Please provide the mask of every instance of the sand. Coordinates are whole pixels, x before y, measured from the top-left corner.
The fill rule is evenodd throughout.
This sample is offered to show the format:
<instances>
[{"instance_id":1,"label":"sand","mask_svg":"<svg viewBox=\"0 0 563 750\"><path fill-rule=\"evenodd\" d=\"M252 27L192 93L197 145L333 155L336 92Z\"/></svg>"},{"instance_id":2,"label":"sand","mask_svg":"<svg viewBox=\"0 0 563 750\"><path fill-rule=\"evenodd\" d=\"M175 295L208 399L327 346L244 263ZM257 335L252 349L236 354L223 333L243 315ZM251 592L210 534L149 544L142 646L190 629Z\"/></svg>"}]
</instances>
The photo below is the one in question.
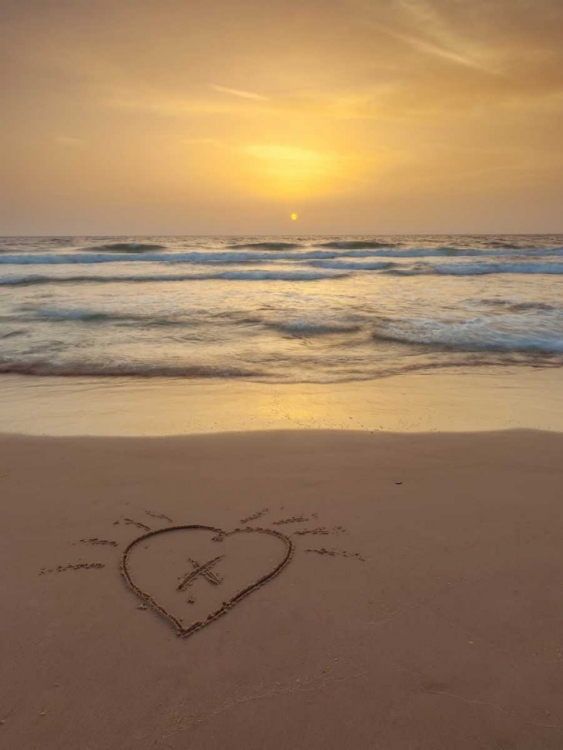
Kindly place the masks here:
<instances>
[{"instance_id":1,"label":"sand","mask_svg":"<svg viewBox=\"0 0 563 750\"><path fill-rule=\"evenodd\" d=\"M563 381L559 368L501 367L474 367L412 373L369 381L316 384L259 383L214 379L205 380L118 378L65 378L0 376L0 432L39 435L159 436L266 430L327 429L396 432L488 431L508 428L554 430L563 433Z\"/></svg>"},{"instance_id":2,"label":"sand","mask_svg":"<svg viewBox=\"0 0 563 750\"><path fill-rule=\"evenodd\" d=\"M537 431L511 431L474 434L374 434L351 431L268 432L163 438L0 437L1 618L0 745L11 750L216 750L220 748L399 750L560 749L563 745L563 545L562 465L563 435ZM121 573L125 565L137 592Z\"/></svg>"}]
</instances>

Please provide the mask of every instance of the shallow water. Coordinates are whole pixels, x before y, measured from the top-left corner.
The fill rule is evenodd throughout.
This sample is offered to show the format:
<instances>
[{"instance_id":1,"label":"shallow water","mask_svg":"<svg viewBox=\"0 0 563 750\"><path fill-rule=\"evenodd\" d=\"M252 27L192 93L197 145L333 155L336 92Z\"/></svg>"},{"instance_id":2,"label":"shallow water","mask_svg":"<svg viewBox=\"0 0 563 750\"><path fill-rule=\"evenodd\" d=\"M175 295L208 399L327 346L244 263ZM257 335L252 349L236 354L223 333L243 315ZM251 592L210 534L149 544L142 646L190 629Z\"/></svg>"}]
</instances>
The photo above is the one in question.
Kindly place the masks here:
<instances>
[{"instance_id":1,"label":"shallow water","mask_svg":"<svg viewBox=\"0 0 563 750\"><path fill-rule=\"evenodd\" d=\"M489 364L557 366L563 363L563 236L466 236L381 237L284 237L10 238L0 239L0 372L45 375L167 376L240 378L269 382L342 382L368 379L415 370Z\"/></svg>"}]
</instances>

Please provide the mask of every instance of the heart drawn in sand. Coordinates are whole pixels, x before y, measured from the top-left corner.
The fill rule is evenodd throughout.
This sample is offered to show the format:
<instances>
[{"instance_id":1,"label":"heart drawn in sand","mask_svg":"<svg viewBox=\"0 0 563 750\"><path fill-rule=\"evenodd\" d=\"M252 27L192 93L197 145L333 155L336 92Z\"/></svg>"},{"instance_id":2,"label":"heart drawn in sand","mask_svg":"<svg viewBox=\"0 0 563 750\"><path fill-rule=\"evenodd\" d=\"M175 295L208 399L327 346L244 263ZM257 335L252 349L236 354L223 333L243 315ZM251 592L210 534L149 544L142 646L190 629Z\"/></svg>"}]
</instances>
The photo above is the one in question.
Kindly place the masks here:
<instances>
[{"instance_id":1,"label":"heart drawn in sand","mask_svg":"<svg viewBox=\"0 0 563 750\"><path fill-rule=\"evenodd\" d=\"M293 541L276 530L246 527L227 532L214 527L198 525L182 525L151 531L133 540L126 548L121 559L121 572L130 588L173 626L180 637L188 637L226 613L244 598L279 574L291 559L294 548Z\"/></svg>"}]
</instances>

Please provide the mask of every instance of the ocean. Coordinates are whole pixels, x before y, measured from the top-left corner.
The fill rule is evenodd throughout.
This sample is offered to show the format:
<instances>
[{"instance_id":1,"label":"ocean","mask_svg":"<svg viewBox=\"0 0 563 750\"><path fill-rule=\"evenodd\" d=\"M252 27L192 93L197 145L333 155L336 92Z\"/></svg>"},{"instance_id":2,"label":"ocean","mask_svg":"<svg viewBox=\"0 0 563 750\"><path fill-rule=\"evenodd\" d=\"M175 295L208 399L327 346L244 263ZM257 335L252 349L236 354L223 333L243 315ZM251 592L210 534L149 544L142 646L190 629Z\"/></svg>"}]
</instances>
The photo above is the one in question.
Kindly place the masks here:
<instances>
[{"instance_id":1,"label":"ocean","mask_svg":"<svg viewBox=\"0 0 563 750\"><path fill-rule=\"evenodd\" d=\"M531 365L545 367L563 365L563 236L396 236L337 237L82 237L0 238L0 372L33 375L204 378L239 378L255 381L289 383L317 383L367 380L412 371L462 367Z\"/></svg>"}]
</instances>

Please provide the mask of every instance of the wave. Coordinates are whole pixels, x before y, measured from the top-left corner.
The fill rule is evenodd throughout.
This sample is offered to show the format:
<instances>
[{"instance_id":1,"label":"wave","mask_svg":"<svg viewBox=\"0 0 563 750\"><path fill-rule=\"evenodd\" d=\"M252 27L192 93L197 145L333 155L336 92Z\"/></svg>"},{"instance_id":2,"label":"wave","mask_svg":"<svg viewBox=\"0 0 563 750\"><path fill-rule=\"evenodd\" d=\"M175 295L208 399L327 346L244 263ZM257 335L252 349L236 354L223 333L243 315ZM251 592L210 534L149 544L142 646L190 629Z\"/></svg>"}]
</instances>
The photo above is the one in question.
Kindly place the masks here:
<instances>
[{"instance_id":1,"label":"wave","mask_svg":"<svg viewBox=\"0 0 563 750\"><path fill-rule=\"evenodd\" d=\"M353 251L340 252L324 250L313 250L297 254L277 251L265 254L257 252L208 252L200 251L185 253L146 253L140 256L134 256L118 253L111 255L100 253L77 254L63 253L54 254L46 253L30 253L6 254L0 257L0 265L75 265L133 263L187 264L202 265L237 265L289 260L301 262L315 260L327 260L350 257L364 258L375 256L379 258L379 254L372 251Z\"/></svg>"},{"instance_id":2,"label":"wave","mask_svg":"<svg viewBox=\"0 0 563 750\"><path fill-rule=\"evenodd\" d=\"M290 260L299 262L353 258L386 258L395 259L451 257L456 258L501 258L515 255L512 252L449 248L437 248L379 249L372 247L342 247L338 249L317 249L303 248L301 252L296 252L279 249L260 252L255 248L263 247L263 243L245 251L204 250L185 252L169 252L153 251L156 246L148 246L142 251L131 252L123 251L122 245L116 245L113 252L100 251L98 247L84 248L77 252L27 252L5 253L0 255L0 265L75 265L129 263L188 264L205 265L259 264L265 262ZM520 250L517 256L527 258L546 258L563 256L563 248ZM282 247L285 243L277 243Z\"/></svg>"},{"instance_id":3,"label":"wave","mask_svg":"<svg viewBox=\"0 0 563 750\"><path fill-rule=\"evenodd\" d=\"M361 262L322 257L311 259L299 268L273 269L251 269L181 274L183 273L100 275L79 274L66 276L52 276L39 274L0 277L0 286L27 286L53 283L119 283L136 282L140 283L207 280L288 281L314 281L332 278L343 278L359 271L379 271L386 274L401 276L439 275L444 276L476 276L496 274L524 274L563 275L563 263L532 263L528 262L494 263L450 263L446 264L424 263L406 265L389 261L367 261ZM223 265L215 259L209 265ZM248 259L249 264L256 259ZM320 270L312 269L325 269L324 273Z\"/></svg>"},{"instance_id":4,"label":"wave","mask_svg":"<svg viewBox=\"0 0 563 750\"><path fill-rule=\"evenodd\" d=\"M523 246L518 243L508 241L500 240L490 240L488 243L488 247L513 250L517 250Z\"/></svg>"},{"instance_id":5,"label":"wave","mask_svg":"<svg viewBox=\"0 0 563 750\"><path fill-rule=\"evenodd\" d=\"M517 251L523 248L530 248L530 241L535 239L547 243L551 242L555 245L561 241L561 235L531 235L529 236L523 236L519 239L496 239L486 236L482 238L487 247L513 250Z\"/></svg>"},{"instance_id":6,"label":"wave","mask_svg":"<svg viewBox=\"0 0 563 750\"><path fill-rule=\"evenodd\" d=\"M537 257L557 257L563 255L563 247L545 248L537 248L485 249L469 248L441 247L439 248L417 248L399 249L387 252L381 252L376 255L401 258L432 257L445 257L462 258L467 257L474 258L485 257L504 257L508 256Z\"/></svg>"},{"instance_id":7,"label":"wave","mask_svg":"<svg viewBox=\"0 0 563 750\"><path fill-rule=\"evenodd\" d=\"M84 284L129 283L151 283L219 280L242 281L315 281L344 278L351 275L345 272L339 273L291 270L281 271L242 271L222 272L214 274L189 274L131 275L109 276L89 276L85 275L69 276L49 276L35 275L0 278L0 287L17 287L56 284Z\"/></svg>"},{"instance_id":8,"label":"wave","mask_svg":"<svg viewBox=\"0 0 563 750\"><path fill-rule=\"evenodd\" d=\"M25 315L20 318L24 320L42 320L56 322L61 321L104 322L114 319L121 319L128 320L128 316L111 315L111 314L93 311L79 310L66 310L42 309L40 310L33 310L31 315Z\"/></svg>"},{"instance_id":9,"label":"wave","mask_svg":"<svg viewBox=\"0 0 563 750\"><path fill-rule=\"evenodd\" d=\"M508 250L495 249L460 248L447 246L435 248L391 248L379 249L372 247L370 252L366 254L372 257L407 258L445 257L460 258L468 257L473 258L480 258L513 256L532 257L558 257L563 255L563 247L545 248L524 248ZM340 257L353 257L357 254L350 251L360 248L341 248ZM365 257L365 254L358 254L359 257Z\"/></svg>"},{"instance_id":10,"label":"wave","mask_svg":"<svg viewBox=\"0 0 563 750\"><path fill-rule=\"evenodd\" d=\"M68 247L72 248L75 242L74 238L60 238L56 237L48 238L27 238L21 237L15 238L0 237L0 255L8 253L29 252L39 251L51 248L58 249L62 247Z\"/></svg>"},{"instance_id":11,"label":"wave","mask_svg":"<svg viewBox=\"0 0 563 750\"><path fill-rule=\"evenodd\" d=\"M294 320L285 322L267 321L261 321L267 327L292 336L311 336L350 333L355 333L361 330L360 324L318 323L306 320Z\"/></svg>"},{"instance_id":12,"label":"wave","mask_svg":"<svg viewBox=\"0 0 563 750\"><path fill-rule=\"evenodd\" d=\"M6 254L0 257L0 264L7 265L63 265L114 264L122 262L131 263L189 264L200 265L258 264L264 261L293 260L303 261L321 259L331 259L341 257L342 253L317 250L298 254L283 252L260 253L256 252L237 253L231 252L208 252L204 251L183 253L146 253L138 257L119 253L112 255L100 253L84 253L80 254L60 253L56 254L46 253L30 253ZM349 251L343 257L369 257L369 252Z\"/></svg>"},{"instance_id":13,"label":"wave","mask_svg":"<svg viewBox=\"0 0 563 750\"><path fill-rule=\"evenodd\" d=\"M389 270L388 273L403 276L428 275L469 276L496 274L540 274L544 275L555 274L563 274L563 263L536 263L516 262L507 264L484 263L420 264L412 266L398 267Z\"/></svg>"},{"instance_id":14,"label":"wave","mask_svg":"<svg viewBox=\"0 0 563 750\"><path fill-rule=\"evenodd\" d=\"M24 335L28 332L27 331L26 329L18 329L9 331L1 333L0 334L0 339L3 339L1 340L17 337Z\"/></svg>"},{"instance_id":15,"label":"wave","mask_svg":"<svg viewBox=\"0 0 563 750\"><path fill-rule=\"evenodd\" d=\"M127 324L140 324L146 327L163 326L185 326L188 321L173 317L157 317L146 315L122 314L115 312L105 312L93 310L36 308L31 306L24 306L20 308L25 314L21 315L17 314L4 318L7 320L25 322L33 321L58 322L110 323Z\"/></svg>"},{"instance_id":16,"label":"wave","mask_svg":"<svg viewBox=\"0 0 563 750\"><path fill-rule=\"evenodd\" d=\"M1 320L9 323L39 321L50 323L71 323L133 325L143 328L164 327L180 328L185 326L196 327L204 325L217 325L218 321L214 315L200 315L157 316L146 314L124 314L85 309L67 309L39 308L29 305L24 305L19 308L23 314L4 316ZM238 312L221 313L219 324L225 323L237 326L258 325L294 336L318 336L336 334L355 333L363 328L358 323L315 320L314 318L303 318L284 321L269 320L257 315L242 314ZM12 334L0 334L0 338L6 338Z\"/></svg>"},{"instance_id":17,"label":"wave","mask_svg":"<svg viewBox=\"0 0 563 750\"><path fill-rule=\"evenodd\" d=\"M347 261L335 259L336 260L324 260L312 261L309 265L315 267L331 269L362 270L386 270L397 266L396 263L382 261L364 262Z\"/></svg>"},{"instance_id":18,"label":"wave","mask_svg":"<svg viewBox=\"0 0 563 750\"><path fill-rule=\"evenodd\" d=\"M425 321L404 319L390 322L381 321L372 335L375 340L390 341L399 343L423 345L441 349L450 349L464 351L533 352L548 354L563 354L563 336L561 330L538 327L534 330L522 331L522 322L520 316L515 316L512 321L512 331L509 326L509 321L503 318L502 329L495 327L494 319L478 319L456 322L433 320Z\"/></svg>"},{"instance_id":19,"label":"wave","mask_svg":"<svg viewBox=\"0 0 563 750\"><path fill-rule=\"evenodd\" d=\"M80 265L128 262L162 262L168 260L174 260L181 256L173 253L159 254L146 252L140 257L132 257L124 252L116 252L113 256L101 252L65 253L44 253L16 254L0 256L0 264L7 265L59 265L76 264Z\"/></svg>"},{"instance_id":20,"label":"wave","mask_svg":"<svg viewBox=\"0 0 563 750\"><path fill-rule=\"evenodd\" d=\"M127 379L175 378L182 379L237 379L246 378L257 382L287 383L305 383L314 384L364 382L413 373L457 369L464 371L470 368L512 365L517 366L529 366L530 361L527 357L505 354L499 360L499 355L492 352L472 353L458 352L455 359L438 361L404 361L354 370L348 373L327 371L286 373L218 367L196 366L191 367L142 364L106 365L102 363L80 362L64 364L57 364L45 361L25 362L0 362L0 374L39 377L49 377ZM541 367L561 367L559 359L544 358L541 363Z\"/></svg>"},{"instance_id":21,"label":"wave","mask_svg":"<svg viewBox=\"0 0 563 750\"><path fill-rule=\"evenodd\" d=\"M296 249L303 246L298 243L282 241L276 242L257 242L239 243L227 246L229 249L252 249L271 250L275 251L280 250L284 250Z\"/></svg>"},{"instance_id":22,"label":"wave","mask_svg":"<svg viewBox=\"0 0 563 750\"><path fill-rule=\"evenodd\" d=\"M555 306L551 304L540 302L515 302L511 300L491 299L482 299L480 300L471 300L470 302L474 304L476 303L488 307L498 308L515 312L526 312L530 311L541 312L547 312L558 311L563 312L563 308Z\"/></svg>"},{"instance_id":23,"label":"wave","mask_svg":"<svg viewBox=\"0 0 563 750\"><path fill-rule=\"evenodd\" d=\"M371 240L337 240L333 241L328 241L315 244L316 247L321 247L341 250L342 249L346 250L353 249L369 249L386 248L388 249L396 246L396 243L383 242Z\"/></svg>"},{"instance_id":24,"label":"wave","mask_svg":"<svg viewBox=\"0 0 563 750\"><path fill-rule=\"evenodd\" d=\"M241 368L205 365L173 365L158 363L90 362L92 361L56 362L45 360L22 361L18 362L0 359L0 374L11 374L45 376L72 377L82 376L103 377L131 377L154 378L160 377L197 379L202 378L258 378L263 375L260 371Z\"/></svg>"},{"instance_id":25,"label":"wave","mask_svg":"<svg viewBox=\"0 0 563 750\"><path fill-rule=\"evenodd\" d=\"M166 249L166 247L159 244L142 242L144 243L128 242L120 242L118 243L107 243L81 248L79 250L113 253L111 252L126 253L141 253L157 251Z\"/></svg>"}]
</instances>

